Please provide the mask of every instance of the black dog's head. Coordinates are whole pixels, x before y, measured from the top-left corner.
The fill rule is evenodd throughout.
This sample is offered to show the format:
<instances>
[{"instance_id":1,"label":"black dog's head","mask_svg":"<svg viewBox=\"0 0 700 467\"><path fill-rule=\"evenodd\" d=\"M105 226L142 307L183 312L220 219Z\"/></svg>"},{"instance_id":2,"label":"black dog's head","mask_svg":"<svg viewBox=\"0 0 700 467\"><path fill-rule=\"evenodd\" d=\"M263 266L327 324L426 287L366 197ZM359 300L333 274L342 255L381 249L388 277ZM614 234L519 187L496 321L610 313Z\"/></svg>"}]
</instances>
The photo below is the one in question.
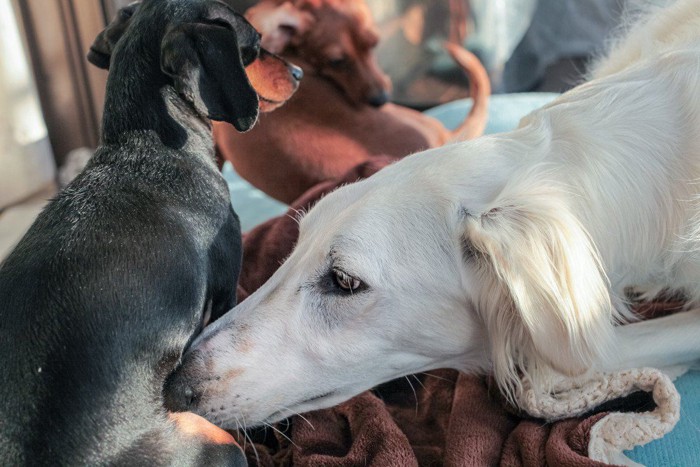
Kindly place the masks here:
<instances>
[{"instance_id":1,"label":"black dog's head","mask_svg":"<svg viewBox=\"0 0 700 467\"><path fill-rule=\"evenodd\" d=\"M246 20L221 2L209 0L144 0L123 8L113 22L97 37L88 54L88 60L96 66L111 70L111 74L122 75L134 70L124 70L125 66L146 68L155 61L159 66L156 74L149 70L138 70L145 75L150 73L149 80L173 85L177 92L190 103L199 114L213 120L230 122L241 132L250 129L258 118L259 99L245 72L245 67L255 61L260 52L260 36Z\"/></svg>"}]
</instances>

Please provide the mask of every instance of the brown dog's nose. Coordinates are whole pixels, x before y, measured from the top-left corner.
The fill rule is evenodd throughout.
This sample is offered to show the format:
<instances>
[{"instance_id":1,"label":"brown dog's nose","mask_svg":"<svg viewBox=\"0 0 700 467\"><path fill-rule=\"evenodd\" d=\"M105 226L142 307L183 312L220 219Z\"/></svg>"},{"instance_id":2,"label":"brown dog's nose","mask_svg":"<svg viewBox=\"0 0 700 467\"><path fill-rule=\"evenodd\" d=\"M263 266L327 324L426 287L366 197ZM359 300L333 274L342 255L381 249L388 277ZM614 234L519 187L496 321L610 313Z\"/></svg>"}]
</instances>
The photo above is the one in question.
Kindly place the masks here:
<instances>
[{"instance_id":1,"label":"brown dog's nose","mask_svg":"<svg viewBox=\"0 0 700 467\"><path fill-rule=\"evenodd\" d=\"M390 99L390 95L388 91L382 89L382 91L370 97L368 101L369 104L374 107L380 107L387 103Z\"/></svg>"},{"instance_id":2,"label":"brown dog's nose","mask_svg":"<svg viewBox=\"0 0 700 467\"><path fill-rule=\"evenodd\" d=\"M291 64L289 66L292 77L297 81L301 81L304 75L304 74L303 70L299 67Z\"/></svg>"}]
</instances>

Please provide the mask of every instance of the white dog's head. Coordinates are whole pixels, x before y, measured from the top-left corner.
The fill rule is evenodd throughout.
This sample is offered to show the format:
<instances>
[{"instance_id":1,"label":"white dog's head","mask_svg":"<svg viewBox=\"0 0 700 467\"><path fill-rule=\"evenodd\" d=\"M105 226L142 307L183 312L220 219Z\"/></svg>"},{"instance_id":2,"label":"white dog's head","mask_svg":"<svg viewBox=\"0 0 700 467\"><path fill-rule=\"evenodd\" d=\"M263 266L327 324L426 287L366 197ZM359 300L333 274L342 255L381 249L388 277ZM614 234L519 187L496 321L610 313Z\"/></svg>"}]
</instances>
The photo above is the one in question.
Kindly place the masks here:
<instances>
[{"instance_id":1,"label":"white dog's head","mask_svg":"<svg viewBox=\"0 0 700 467\"><path fill-rule=\"evenodd\" d=\"M385 381L408 374L445 367L474 372L493 367L503 388L511 391L519 370L532 373L545 366L576 373L584 369L598 350L591 345L595 334L606 332L601 312L607 299L604 282L587 236L564 207L551 184L537 182L513 164L512 153L532 149L498 138L486 138L406 158L363 181L342 188L323 198L301 221L299 241L292 254L266 284L204 332L184 357L182 366L165 389L172 408L193 410L225 428L274 422L292 414L331 406Z\"/></svg>"}]
</instances>

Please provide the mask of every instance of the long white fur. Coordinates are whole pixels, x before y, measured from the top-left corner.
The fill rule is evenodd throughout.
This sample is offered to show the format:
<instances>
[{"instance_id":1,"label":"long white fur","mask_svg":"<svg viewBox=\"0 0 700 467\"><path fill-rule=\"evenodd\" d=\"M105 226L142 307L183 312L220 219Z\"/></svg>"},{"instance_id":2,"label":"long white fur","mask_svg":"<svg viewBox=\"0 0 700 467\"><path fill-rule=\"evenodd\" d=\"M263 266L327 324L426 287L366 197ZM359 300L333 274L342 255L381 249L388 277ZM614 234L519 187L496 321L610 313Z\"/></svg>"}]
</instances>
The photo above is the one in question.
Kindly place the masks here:
<instances>
[{"instance_id":1,"label":"long white fur","mask_svg":"<svg viewBox=\"0 0 700 467\"><path fill-rule=\"evenodd\" d=\"M527 117L515 131L439 148L404 159L362 182L339 189L319 202L302 220L299 243L291 256L265 286L208 330L193 348L202 354L198 361L216 374L236 371L232 380L205 387L202 409L225 406L216 417L221 424L242 416L250 422L274 421L294 413L332 405L376 384L401 375L447 366L470 372L493 370L506 394L517 390L522 376L543 387L555 372L578 376L589 369L612 370L649 365L667 367L700 359L700 311L688 311L665 319L616 326L633 318L624 296L630 286L654 292L667 287L686 294L690 308L700 302L700 1L682 0L641 20L595 69L592 79ZM337 267L368 284L367 291L344 297L324 293L317 279Z\"/></svg>"}]
</instances>

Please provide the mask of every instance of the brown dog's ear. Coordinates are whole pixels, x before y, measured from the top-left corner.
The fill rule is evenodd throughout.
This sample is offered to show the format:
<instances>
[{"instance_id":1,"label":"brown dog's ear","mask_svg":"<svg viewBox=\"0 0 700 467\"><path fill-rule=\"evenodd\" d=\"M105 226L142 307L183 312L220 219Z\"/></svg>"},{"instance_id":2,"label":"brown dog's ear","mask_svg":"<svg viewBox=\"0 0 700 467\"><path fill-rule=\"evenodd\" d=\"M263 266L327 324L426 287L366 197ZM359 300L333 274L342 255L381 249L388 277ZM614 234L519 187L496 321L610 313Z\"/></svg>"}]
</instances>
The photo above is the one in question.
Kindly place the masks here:
<instances>
[{"instance_id":1,"label":"brown dog's ear","mask_svg":"<svg viewBox=\"0 0 700 467\"><path fill-rule=\"evenodd\" d=\"M311 13L301 10L288 1L279 5L272 1L263 1L246 11L245 15L248 20L262 36L262 47L274 54L281 54L289 44L307 32L315 20Z\"/></svg>"},{"instance_id":2,"label":"brown dog's ear","mask_svg":"<svg viewBox=\"0 0 700 467\"><path fill-rule=\"evenodd\" d=\"M88 51L87 58L90 63L102 69L109 69L112 51L130 23L133 15L139 7L140 2L135 2L121 9L120 9L115 19L107 25L105 29L99 33Z\"/></svg>"},{"instance_id":3,"label":"brown dog's ear","mask_svg":"<svg viewBox=\"0 0 700 467\"><path fill-rule=\"evenodd\" d=\"M239 20L246 24L237 25L242 29L249 28L252 33L247 35L238 33L238 27L232 29L213 23L189 23L176 26L166 33L161 45L161 70L173 79L176 90L193 104L198 111L212 120L229 122L238 130L244 132L251 128L257 120L259 108L258 96L249 81L245 71L245 66L255 60L259 51L259 37L243 17L238 16Z\"/></svg>"}]
</instances>

